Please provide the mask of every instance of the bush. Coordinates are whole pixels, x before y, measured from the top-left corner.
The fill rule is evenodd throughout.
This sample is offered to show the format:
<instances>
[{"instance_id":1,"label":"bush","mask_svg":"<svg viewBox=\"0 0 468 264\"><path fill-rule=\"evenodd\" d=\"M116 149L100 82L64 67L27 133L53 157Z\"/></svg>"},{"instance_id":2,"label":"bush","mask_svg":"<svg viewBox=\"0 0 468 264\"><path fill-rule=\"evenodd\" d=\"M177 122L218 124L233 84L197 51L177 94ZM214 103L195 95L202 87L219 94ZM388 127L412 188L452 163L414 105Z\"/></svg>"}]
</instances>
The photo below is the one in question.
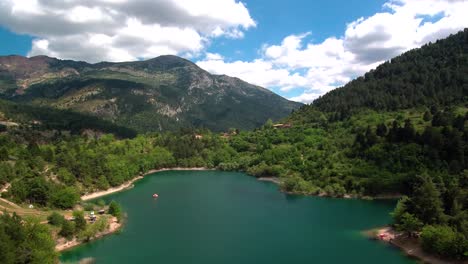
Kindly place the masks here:
<instances>
[{"instance_id":1,"label":"bush","mask_svg":"<svg viewBox=\"0 0 468 264\"><path fill-rule=\"evenodd\" d=\"M61 213L54 212L52 214L48 216L47 221L48 219L49 224L56 226L61 226L65 220L63 216L63 215L59 214Z\"/></svg>"}]
</instances>

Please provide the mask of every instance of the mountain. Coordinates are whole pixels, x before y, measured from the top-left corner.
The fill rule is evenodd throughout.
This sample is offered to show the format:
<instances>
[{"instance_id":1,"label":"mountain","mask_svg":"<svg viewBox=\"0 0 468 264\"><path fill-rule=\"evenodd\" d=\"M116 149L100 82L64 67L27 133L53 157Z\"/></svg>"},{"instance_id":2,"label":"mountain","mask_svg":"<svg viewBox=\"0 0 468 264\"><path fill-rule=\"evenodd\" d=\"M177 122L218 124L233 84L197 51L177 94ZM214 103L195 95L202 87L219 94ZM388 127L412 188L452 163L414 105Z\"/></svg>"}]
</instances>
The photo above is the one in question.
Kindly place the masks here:
<instances>
[{"instance_id":1,"label":"mountain","mask_svg":"<svg viewBox=\"0 0 468 264\"><path fill-rule=\"evenodd\" d=\"M161 56L150 60L118 63L103 62L95 64L68 60L63 60L42 56L28 58L19 56L0 57L0 94L4 99L61 109L68 109L83 113L87 113L142 132L168 130L173 130L183 127L204 127L217 131L226 130L230 128L253 129L263 124L270 118L274 120L285 117L302 104L289 101L264 88L247 83L239 79L221 75L212 75L190 61L174 56Z\"/></svg>"},{"instance_id":2,"label":"mountain","mask_svg":"<svg viewBox=\"0 0 468 264\"><path fill-rule=\"evenodd\" d=\"M384 110L393 111L399 109L403 109L420 106L430 106L434 105L447 106L466 102L468 94L468 29L434 43L426 44L420 48L409 51L384 63L373 70L340 88L331 91L313 102L313 106L320 110L327 112L336 112L349 117L351 112L364 108L368 108L379 111Z\"/></svg>"}]
</instances>

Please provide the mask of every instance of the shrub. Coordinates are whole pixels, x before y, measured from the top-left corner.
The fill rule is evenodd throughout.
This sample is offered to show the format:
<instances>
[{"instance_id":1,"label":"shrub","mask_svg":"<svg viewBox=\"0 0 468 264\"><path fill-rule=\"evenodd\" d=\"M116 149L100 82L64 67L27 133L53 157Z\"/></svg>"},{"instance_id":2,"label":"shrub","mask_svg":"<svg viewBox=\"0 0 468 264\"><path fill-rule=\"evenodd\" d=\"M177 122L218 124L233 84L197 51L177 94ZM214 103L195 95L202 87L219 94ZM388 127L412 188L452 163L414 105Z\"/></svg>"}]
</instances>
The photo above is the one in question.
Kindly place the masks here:
<instances>
[{"instance_id":1,"label":"shrub","mask_svg":"<svg viewBox=\"0 0 468 264\"><path fill-rule=\"evenodd\" d=\"M48 219L49 224L56 226L61 226L65 220L63 216L63 215L59 214L61 213L54 212L52 214L48 216L47 221Z\"/></svg>"}]
</instances>

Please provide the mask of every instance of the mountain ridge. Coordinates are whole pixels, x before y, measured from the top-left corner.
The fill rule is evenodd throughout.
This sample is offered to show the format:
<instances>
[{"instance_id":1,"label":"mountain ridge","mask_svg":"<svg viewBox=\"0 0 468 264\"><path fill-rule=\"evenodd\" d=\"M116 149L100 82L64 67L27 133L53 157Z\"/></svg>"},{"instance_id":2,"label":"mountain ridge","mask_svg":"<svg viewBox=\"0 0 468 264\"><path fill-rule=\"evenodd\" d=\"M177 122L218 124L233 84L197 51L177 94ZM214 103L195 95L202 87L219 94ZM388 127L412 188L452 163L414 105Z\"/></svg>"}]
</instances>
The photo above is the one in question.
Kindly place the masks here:
<instances>
[{"instance_id":1,"label":"mountain ridge","mask_svg":"<svg viewBox=\"0 0 468 264\"><path fill-rule=\"evenodd\" d=\"M303 104L289 101L262 87L250 84L234 77L210 74L191 61L172 55L166 55L142 61L130 62L101 62L93 64L69 60L62 60L45 56L37 56L29 58L15 55L0 57L0 96L5 99L21 102L72 110L94 115L143 132L170 130L188 126L208 128L217 131L226 130L230 128L253 129L263 124L269 119L277 120L286 116Z\"/></svg>"}]
</instances>

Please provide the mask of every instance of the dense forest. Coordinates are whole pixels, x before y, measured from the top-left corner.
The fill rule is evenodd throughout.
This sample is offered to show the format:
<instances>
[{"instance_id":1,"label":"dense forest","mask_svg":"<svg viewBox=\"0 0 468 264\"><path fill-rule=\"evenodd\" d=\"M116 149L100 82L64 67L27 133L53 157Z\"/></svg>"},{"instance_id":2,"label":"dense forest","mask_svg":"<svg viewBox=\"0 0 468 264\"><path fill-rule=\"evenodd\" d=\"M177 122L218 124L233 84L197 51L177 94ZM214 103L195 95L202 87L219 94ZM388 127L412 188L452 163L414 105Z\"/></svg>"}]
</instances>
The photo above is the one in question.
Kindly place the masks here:
<instances>
[{"instance_id":1,"label":"dense forest","mask_svg":"<svg viewBox=\"0 0 468 264\"><path fill-rule=\"evenodd\" d=\"M113 123L96 117L67 110L61 110L53 108L36 106L24 104L20 104L0 99L0 122L4 120L13 120L17 123L30 127L33 131L67 131L73 134L80 134L87 130L102 133L112 133L120 137L135 137L136 133L134 130L121 126L116 125Z\"/></svg>"},{"instance_id":2,"label":"dense forest","mask_svg":"<svg viewBox=\"0 0 468 264\"><path fill-rule=\"evenodd\" d=\"M466 102L468 91L468 35L468 28L464 31L433 43L427 44L420 48L405 53L384 63L373 70L347 84L343 87L332 91L314 101L313 106L323 111L336 113L339 118L343 118L359 109L366 108L391 111L419 106L429 106L433 105L448 106L454 104Z\"/></svg>"},{"instance_id":3,"label":"dense forest","mask_svg":"<svg viewBox=\"0 0 468 264\"><path fill-rule=\"evenodd\" d=\"M343 197L402 197L393 214L395 228L405 232L410 236L419 236L424 249L447 258L466 259L468 250L468 109L466 103L468 80L466 76L468 61L468 29L448 38L401 55L351 83L324 96L309 106L304 106L282 121L283 125L274 124L271 120L253 131L241 131L234 129L222 134L202 129L182 129L176 132L151 133L135 136L119 127L96 126L94 119L88 119L70 133L70 124L46 127L49 122L54 123L58 115L66 119L69 112L50 112L50 118L46 117L48 112L28 110L33 118L22 119L20 108L4 102L0 109L6 121L30 124L0 127L0 186L10 183L11 187L2 196L19 203L31 203L37 206L59 209L73 208L82 194L119 185L149 170L167 167L203 167L245 172L256 177L279 177L282 191L298 194ZM90 131L99 130L114 134L82 133L85 127ZM43 126L37 129L30 121L40 119Z\"/></svg>"},{"instance_id":4,"label":"dense forest","mask_svg":"<svg viewBox=\"0 0 468 264\"><path fill-rule=\"evenodd\" d=\"M11 215L7 214L0 214L0 262L4 264L24 264L28 263L41 264L52 264L56 263L58 254L55 251L55 243L50 236L50 231L46 225L44 225L33 219L29 219L25 221L15 214Z\"/></svg>"}]
</instances>

